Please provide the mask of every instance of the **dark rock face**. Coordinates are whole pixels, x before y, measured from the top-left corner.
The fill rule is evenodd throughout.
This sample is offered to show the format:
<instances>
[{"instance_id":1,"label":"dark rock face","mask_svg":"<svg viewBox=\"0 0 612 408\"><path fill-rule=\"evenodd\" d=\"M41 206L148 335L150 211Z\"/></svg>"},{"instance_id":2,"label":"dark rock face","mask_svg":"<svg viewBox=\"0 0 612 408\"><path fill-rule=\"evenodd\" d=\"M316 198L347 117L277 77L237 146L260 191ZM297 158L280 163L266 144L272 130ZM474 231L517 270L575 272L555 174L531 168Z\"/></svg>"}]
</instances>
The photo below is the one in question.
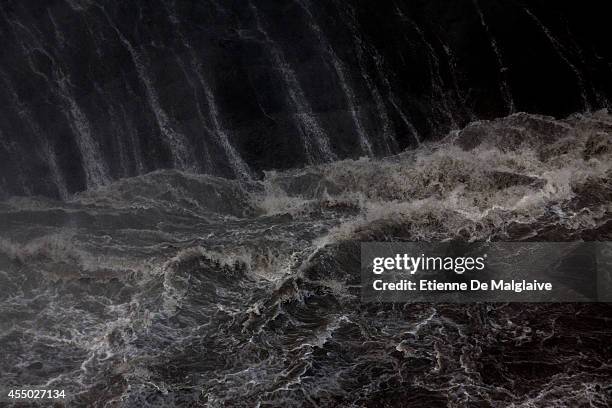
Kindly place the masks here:
<instances>
[{"instance_id":1,"label":"dark rock face","mask_svg":"<svg viewBox=\"0 0 612 408\"><path fill-rule=\"evenodd\" d=\"M239 178L258 177L265 169L280 169L350 157L391 154L479 118L490 118L520 111L560 116L609 106L612 89L612 49L606 42L612 35L605 13L594 6L538 1L513 2L508 0L416 1L273 1L102 1L72 0L41 2L32 0L2 2L0 28L3 44L0 54L0 196L41 194L55 197L106 184L112 180L167 168Z\"/></svg>"}]
</instances>

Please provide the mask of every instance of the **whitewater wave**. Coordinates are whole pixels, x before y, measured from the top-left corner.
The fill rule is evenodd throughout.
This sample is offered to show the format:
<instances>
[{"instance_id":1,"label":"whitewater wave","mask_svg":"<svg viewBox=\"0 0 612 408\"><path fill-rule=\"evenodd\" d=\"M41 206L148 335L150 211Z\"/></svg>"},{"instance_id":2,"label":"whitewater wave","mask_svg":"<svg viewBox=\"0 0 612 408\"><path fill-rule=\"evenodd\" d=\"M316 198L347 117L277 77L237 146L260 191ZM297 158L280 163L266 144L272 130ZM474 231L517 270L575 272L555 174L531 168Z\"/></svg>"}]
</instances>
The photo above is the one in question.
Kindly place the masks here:
<instances>
[{"instance_id":1,"label":"whitewater wave","mask_svg":"<svg viewBox=\"0 0 612 408\"><path fill-rule=\"evenodd\" d=\"M610 207L609 201L612 151L610 115L603 111L590 115L577 115L562 121L542 116L517 114L498 120L476 122L438 142L423 146L415 151L378 161L367 159L345 161L283 173L266 173L265 193L257 205L269 214L287 213L298 216L320 209L347 209L359 211L357 216L337 227L331 234L344 239L360 238L352 234L365 231L371 226L385 224L410 226L411 234L404 237L415 240L449 239L456 235L469 240L484 240L508 224L534 222L552 211L557 213L563 222L577 230L606 222ZM589 204L589 218L584 211L573 213L570 203L590 188L598 188L601 198Z\"/></svg>"}]
</instances>

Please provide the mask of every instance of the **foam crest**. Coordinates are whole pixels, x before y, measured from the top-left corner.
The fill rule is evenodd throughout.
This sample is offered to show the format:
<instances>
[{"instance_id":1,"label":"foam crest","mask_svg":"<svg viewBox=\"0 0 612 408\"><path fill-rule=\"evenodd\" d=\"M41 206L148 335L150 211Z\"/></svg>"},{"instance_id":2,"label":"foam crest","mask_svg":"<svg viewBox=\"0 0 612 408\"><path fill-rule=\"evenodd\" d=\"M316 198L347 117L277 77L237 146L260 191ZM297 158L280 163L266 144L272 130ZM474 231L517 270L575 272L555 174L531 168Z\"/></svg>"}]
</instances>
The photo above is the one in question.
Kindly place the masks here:
<instances>
[{"instance_id":1,"label":"foam crest","mask_svg":"<svg viewBox=\"0 0 612 408\"><path fill-rule=\"evenodd\" d=\"M439 142L422 145L416 151L381 160L349 160L282 173L267 173L264 181L265 193L259 200L259 207L269 214L289 213L295 216L303 216L306 208L310 211L332 209L358 209L358 214L352 218L346 210L347 220L332 230L331 234L337 238L346 239L369 225L387 223L409 229L413 238L432 239L438 235L447 237L463 229L483 229L481 234L470 234L470 239L480 239L509 221L524 222L542 217L555 204L566 203L575 198L580 187L591 181L609 179L612 159L610 116L605 111L589 115L579 115L560 121L538 115L516 114L502 119L472 123L462 131L451 134ZM490 225L484 229L474 225Z\"/></svg>"}]
</instances>

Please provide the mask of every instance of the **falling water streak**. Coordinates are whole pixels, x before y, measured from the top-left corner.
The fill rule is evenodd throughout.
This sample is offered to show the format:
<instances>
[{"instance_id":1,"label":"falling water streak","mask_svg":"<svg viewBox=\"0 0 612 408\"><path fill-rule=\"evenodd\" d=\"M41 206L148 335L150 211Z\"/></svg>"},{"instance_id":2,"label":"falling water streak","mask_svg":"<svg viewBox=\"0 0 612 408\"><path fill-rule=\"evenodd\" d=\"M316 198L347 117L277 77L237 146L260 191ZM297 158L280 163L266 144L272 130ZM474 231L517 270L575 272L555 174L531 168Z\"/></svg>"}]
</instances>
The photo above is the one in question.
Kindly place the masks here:
<instances>
[{"instance_id":1,"label":"falling water streak","mask_svg":"<svg viewBox=\"0 0 612 408\"><path fill-rule=\"evenodd\" d=\"M381 64L382 59L375 50L373 50L377 62L376 66L379 71L379 78L384 86L387 93L387 98L404 124L409 130L417 145L421 145L421 140L417 130L401 108L393 89L386 76L382 71ZM377 99L377 105L379 100L382 105L379 110L390 127L390 120L389 122L387 111L379 92L375 88ZM397 146L398 145L394 136L391 141Z\"/></svg>"},{"instance_id":2,"label":"falling water streak","mask_svg":"<svg viewBox=\"0 0 612 408\"><path fill-rule=\"evenodd\" d=\"M78 136L77 140L83 159L88 189L110 183L110 177L97 143L93 137L90 124L85 114L79 106L71 91L68 78L65 77L61 71L58 71L59 76L56 80L58 84L61 96L68 103L70 116L73 119L69 122Z\"/></svg>"},{"instance_id":3,"label":"falling water streak","mask_svg":"<svg viewBox=\"0 0 612 408\"><path fill-rule=\"evenodd\" d=\"M456 96L462 106L470 116L472 120L476 120L476 117L473 111L467 109L467 99L460 90L457 78L455 57L450 48L441 38L437 37L437 39L441 45L447 60L447 65L453 88ZM438 75L440 78L440 65L438 56L431 42L427 40L425 34L415 21L410 18L404 13L399 5L395 1L394 4L398 17L402 20L408 22L417 33L430 52L430 57L435 59ZM453 127L457 128L458 125L448 106L448 103L445 99L441 102L444 104L446 114L450 121ZM445 88L441 80L441 78L439 88ZM402 111L397 111L401 116L405 116Z\"/></svg>"},{"instance_id":4,"label":"falling water streak","mask_svg":"<svg viewBox=\"0 0 612 408\"><path fill-rule=\"evenodd\" d=\"M411 122L406 116L402 109L398 105L396 100L393 96L391 99L390 97L390 102L395 109L397 113L411 133L418 147L422 143L417 130Z\"/></svg>"},{"instance_id":5,"label":"falling water streak","mask_svg":"<svg viewBox=\"0 0 612 408\"><path fill-rule=\"evenodd\" d=\"M54 149L45 138L42 139L43 147L43 151L46 157L46 160L49 167L51 173L51 177L58 191L58 193L61 199L66 200L70 195L67 188L66 183L61 170L57 162L57 155Z\"/></svg>"},{"instance_id":6,"label":"falling water streak","mask_svg":"<svg viewBox=\"0 0 612 408\"><path fill-rule=\"evenodd\" d=\"M383 99L377 87L374 83L367 71L366 65L364 60L362 44L361 40L357 40L355 47L360 73L369 91L373 98L379 116L381 117L383 125L383 134L387 147L388 152L392 150L389 144L390 139L395 142L395 137L389 134L392 128Z\"/></svg>"},{"instance_id":7,"label":"falling water streak","mask_svg":"<svg viewBox=\"0 0 612 408\"><path fill-rule=\"evenodd\" d=\"M79 12L84 10L86 8L81 4L79 4L84 2L84 0L65 0L69 7L75 11Z\"/></svg>"},{"instance_id":8,"label":"falling water streak","mask_svg":"<svg viewBox=\"0 0 612 408\"><path fill-rule=\"evenodd\" d=\"M308 0L297 0L297 3L304 11L308 15L310 22L309 26L315 34L319 43L330 58L347 102L349 111L357 133L363 154L364 153L372 157L373 153L371 144L362 124L359 116L357 100L350 86L347 82L347 75L343 64L333 49L331 45L314 18L310 10Z\"/></svg>"},{"instance_id":9,"label":"falling water streak","mask_svg":"<svg viewBox=\"0 0 612 408\"><path fill-rule=\"evenodd\" d=\"M587 98L586 91L585 82L577 67L573 64L565 54L563 45L555 38L550 30L543 24L539 18L528 9L524 8L526 13L544 33L556 52L560 59L566 63L569 68L573 71L580 89L581 98L583 102L583 106L586 111L591 111L592 108Z\"/></svg>"},{"instance_id":10,"label":"falling water streak","mask_svg":"<svg viewBox=\"0 0 612 408\"><path fill-rule=\"evenodd\" d=\"M64 179L57 163L55 151L46 138L43 138L43 150L50 168L52 176L62 199L68 198L68 194ZM54 34L60 50L66 47L66 42L65 38L53 16L50 8L47 10L49 19L53 28ZM85 139L86 150L90 150L92 145L94 148L93 152L96 154L97 146L91 134L91 129L87 120L79 129L81 133L88 135ZM118 132L114 132L119 148L120 165L125 176L129 175L126 171L125 167L126 159L119 138ZM74 115L82 121L86 114L81 111L73 97L70 97L70 105L75 111ZM108 173L108 169L104 168L105 180L101 183L106 185L110 180L110 176ZM93 159L89 154L84 160L91 160ZM60 81L60 88L63 88L64 80ZM109 104L109 108L112 109L112 105ZM37 134L41 134L39 128ZM94 85L97 89L97 84Z\"/></svg>"},{"instance_id":11,"label":"falling water streak","mask_svg":"<svg viewBox=\"0 0 612 408\"><path fill-rule=\"evenodd\" d=\"M60 48L64 48L66 43L65 38L59 28L51 12L51 8L50 7L47 11L48 16L54 31L54 33L58 41Z\"/></svg>"},{"instance_id":12,"label":"falling water streak","mask_svg":"<svg viewBox=\"0 0 612 408\"><path fill-rule=\"evenodd\" d=\"M195 103L198 120L200 124L204 129L205 132L212 135L213 131L208 126L203 114L203 111L197 89L197 84L193 81L189 71L185 63L177 53L173 50L174 57L178 65L183 73L188 85ZM204 159L204 173L214 173L214 164L211 157L207 137L201 137L201 145L203 149Z\"/></svg>"},{"instance_id":13,"label":"falling water streak","mask_svg":"<svg viewBox=\"0 0 612 408\"><path fill-rule=\"evenodd\" d=\"M104 44L106 39L101 31L93 28L92 27L89 20L87 18L83 18L82 21L86 28L89 34L90 38L95 39L96 34L101 35L101 41L93 41L93 45L95 46L94 51L98 58L103 59L103 52L101 48L100 49L100 44Z\"/></svg>"},{"instance_id":14,"label":"falling water streak","mask_svg":"<svg viewBox=\"0 0 612 408\"><path fill-rule=\"evenodd\" d=\"M220 122L220 115L218 111L215 97L213 92L209 85L205 80L201 72L201 68L198 63L196 70L197 75L205 95L210 113L211 122L213 126L214 132L218 137L221 145L227 156L233 168L235 174L237 178L247 180L251 179L251 171L248 165L241 157L239 153L231 143L227 134L224 128Z\"/></svg>"},{"instance_id":15,"label":"falling water streak","mask_svg":"<svg viewBox=\"0 0 612 408\"><path fill-rule=\"evenodd\" d=\"M54 181L58 189L61 198L64 199L68 198L68 193L56 159L56 155L54 149L44 137L43 140L43 150L47 160ZM58 49L64 49L66 46L66 42L65 38L53 16L51 8L47 9L49 19L53 28L54 34L58 44ZM121 143L118 130L114 123L114 119L111 111L111 121L116 129L114 133L119 152L120 164L124 177L129 175L126 170L126 158ZM112 110L112 104L108 104L108 108ZM98 89L98 85L94 84L95 88Z\"/></svg>"},{"instance_id":16,"label":"falling water streak","mask_svg":"<svg viewBox=\"0 0 612 408\"><path fill-rule=\"evenodd\" d=\"M147 95L147 99L156 119L157 124L170 150L175 168L183 170L188 170L197 172L199 168L188 142L185 137L174 129L168 116L162 107L158 96L146 66L145 56L138 52L115 25L110 18L103 7L99 7L102 12L105 16L110 26L116 33L118 38L124 46L130 55L139 78L143 85Z\"/></svg>"},{"instance_id":17,"label":"falling water streak","mask_svg":"<svg viewBox=\"0 0 612 408\"><path fill-rule=\"evenodd\" d=\"M467 106L467 98L461 91L458 82L456 72L456 59L451 49L447 43L445 43L443 39L436 35L436 39L440 43L446 57L448 70L451 80L454 92L461 106L468 111ZM397 11L400 18L408 20L412 23L423 41L436 59L439 68L439 59L437 55L433 50L435 49L430 42L426 40L426 37L423 31L414 20L410 19L404 14L399 6L394 2ZM470 117L476 121L476 117L473 111L469 110ZM457 125L453 115L451 119L455 127Z\"/></svg>"},{"instance_id":18,"label":"falling water streak","mask_svg":"<svg viewBox=\"0 0 612 408\"><path fill-rule=\"evenodd\" d=\"M129 161L123 141L125 138L123 136L125 130L125 126L120 126L118 123L117 113L114 105L108 101L108 97L105 91L100 87L98 83L94 81L94 88L101 97L106 106L106 112L108 113L110 120L110 125L118 155L119 161L119 166L121 169L121 175L124 177L130 176L130 172L128 166Z\"/></svg>"},{"instance_id":19,"label":"falling water streak","mask_svg":"<svg viewBox=\"0 0 612 408\"><path fill-rule=\"evenodd\" d=\"M393 127L390 120L384 100L378 88L367 71L367 65L363 54L365 44L357 28L354 15L351 15L346 23L351 31L354 42L357 60L360 73L368 89L374 100L376 108L383 124L383 135L389 151L393 150L391 146L392 144L397 151L398 147L397 141L393 133ZM370 49L374 56L373 58L377 69L378 78L382 81L387 81L384 74L381 70L377 52L373 49ZM338 6L339 9L343 10L345 8ZM342 16L342 10L340 14Z\"/></svg>"},{"instance_id":20,"label":"falling water streak","mask_svg":"<svg viewBox=\"0 0 612 408\"><path fill-rule=\"evenodd\" d=\"M60 93L67 101L70 107L70 111L73 118L71 122L76 127L78 135L82 136L77 139L85 163L99 163L100 158L102 157L94 137L93 137L90 124L85 113L81 110L72 93L69 79L58 67L56 81L59 85ZM88 171L89 164L84 166L86 170L87 187L96 187L100 185L107 184L110 180L109 170L104 165L100 164L95 168ZM53 27L55 36L60 50L66 46L65 39L53 17L50 10L48 10L48 15Z\"/></svg>"},{"instance_id":21,"label":"falling water streak","mask_svg":"<svg viewBox=\"0 0 612 408\"><path fill-rule=\"evenodd\" d=\"M449 75L450 73L454 89L460 105L464 110L467 115L469 115L470 120L473 121L477 120L477 117L473 110L468 107L468 99L464 93L460 89L456 73L456 58L450 47L444 40L437 36L438 41L442 44L443 49L448 61Z\"/></svg>"},{"instance_id":22,"label":"falling water streak","mask_svg":"<svg viewBox=\"0 0 612 408\"><path fill-rule=\"evenodd\" d=\"M0 74L5 84L5 88L11 97L11 104L15 109L22 122L29 128L31 133L39 137L42 143L42 152L51 173L51 177L58 191L59 196L63 199L67 197L68 193L65 181L57 162L57 158L55 152L50 145L46 137L36 122L30 109L24 104L20 100L15 90L11 85L11 81L4 72L0 72Z\"/></svg>"},{"instance_id":23,"label":"falling water streak","mask_svg":"<svg viewBox=\"0 0 612 408\"><path fill-rule=\"evenodd\" d=\"M38 138L42 144L42 153L50 171L50 175L58 192L59 198L66 199L69 195L66 182L57 161L57 156L53 148L37 123L31 111L19 98L15 90L11 85L11 81L4 72L0 72L0 74L5 84L5 89L7 89L12 101L11 105L16 107L16 111L21 120L30 130L30 132Z\"/></svg>"},{"instance_id":24,"label":"falling water streak","mask_svg":"<svg viewBox=\"0 0 612 408\"><path fill-rule=\"evenodd\" d=\"M133 126L130 126L130 120L126 114L121 101L113 101L106 90L101 87L96 81L92 81L95 89L106 106L106 112L108 112L114 138L114 143L117 149L121 171L121 176L126 177L132 175L129 164L130 162L128 152L132 152L133 161L136 174L141 174L145 171L142 162L142 155L140 146L132 133L134 131ZM87 30L95 45L95 52L99 59L103 59L103 54L100 49L99 44L104 42L104 37L100 40L96 38L96 34L100 31L93 30L87 19L82 19L87 28ZM61 32L58 28L57 24L53 22L57 36L60 38ZM118 118L117 105L121 112L121 120ZM66 41L61 41L63 46Z\"/></svg>"},{"instance_id":25,"label":"falling water streak","mask_svg":"<svg viewBox=\"0 0 612 408\"><path fill-rule=\"evenodd\" d=\"M409 119L401 108L393 89L386 76L381 72L379 72L379 77L386 90L389 102L394 108L396 112L410 132L415 141L417 145L421 145L421 140L416 128ZM386 108L383 103L382 108L383 110L381 114L384 113L384 117L390 127L390 123L388 116ZM398 145L396 140L394 136L392 139L395 145ZM378 62L379 62L383 59L376 54ZM381 102L382 104L382 98L380 98L380 93L376 92ZM381 70L381 69L377 63L377 69Z\"/></svg>"},{"instance_id":26,"label":"falling water streak","mask_svg":"<svg viewBox=\"0 0 612 408\"><path fill-rule=\"evenodd\" d=\"M31 70L35 74L43 78L53 92L66 103L68 110L62 110L68 121L69 125L76 137L75 139L79 148L86 180L86 187L93 188L110 183L110 177L98 145L92 135L91 128L87 117L78 104L70 88L70 82L53 56L43 46L41 40L22 24L17 21L12 21L3 13L4 18L12 28L16 38L20 39L19 44ZM31 55L34 49L47 57L53 68L52 73L54 78L50 79L47 75L37 69ZM28 48L24 41L26 35L35 46ZM25 35L19 36L14 26L21 28Z\"/></svg>"},{"instance_id":27,"label":"falling water streak","mask_svg":"<svg viewBox=\"0 0 612 408\"><path fill-rule=\"evenodd\" d=\"M329 141L327 136L318 122L301 86L298 80L295 72L288 63L280 47L269 35L264 29L259 16L259 12L253 4L249 1L249 5L255 21L257 30L262 34L266 42L269 46L268 49L270 53L278 71L281 75L286 86L290 101L298 113L294 115L299 121L303 136L303 142L307 157L310 163L315 163L316 159L312 151L313 142L323 156L324 161L333 161L336 157L330 147Z\"/></svg>"},{"instance_id":28,"label":"falling water streak","mask_svg":"<svg viewBox=\"0 0 612 408\"><path fill-rule=\"evenodd\" d=\"M144 174L146 171L146 166L144 166L142 149L139 138L138 132L133 123L132 116L127 113L123 104L119 104L123 121L126 127L126 132L128 135L130 143L132 155L134 160L137 174ZM139 98L122 75L122 79L125 84L126 92L131 96L128 100L136 100Z\"/></svg>"},{"instance_id":29,"label":"falling water streak","mask_svg":"<svg viewBox=\"0 0 612 408\"><path fill-rule=\"evenodd\" d=\"M575 52L579 58L579 62L584 66L588 66L588 63L585 58L583 49L576 40L568 25L566 20L565 24L568 37L572 44ZM589 81L589 91L592 92L596 102L600 107L610 109L610 102L603 93L599 89L595 89L592 82Z\"/></svg>"},{"instance_id":30,"label":"falling water streak","mask_svg":"<svg viewBox=\"0 0 612 408\"><path fill-rule=\"evenodd\" d=\"M201 63L195 51L185 36L181 28L180 22L176 14L176 10L172 10L168 9L169 14L169 18L185 48L188 50L191 62L205 97L208 106L208 110L210 121L213 127L213 132L217 139L217 141L224 151L235 175L238 179L249 180L252 178L251 171L249 167L231 143L228 135L221 121L215 96L208 82L204 76L204 71ZM202 116L200 104L195 88L192 86L198 110L198 114ZM186 73L187 80L191 83L191 81Z\"/></svg>"},{"instance_id":31,"label":"falling water streak","mask_svg":"<svg viewBox=\"0 0 612 408\"><path fill-rule=\"evenodd\" d=\"M410 26L418 35L421 41L425 46L428 52L429 67L431 82L432 93L437 93L439 100L443 108L439 110L445 115L453 127L457 127L452 111L448 103L448 99L445 91L446 87L442 78L440 66L440 61L435 49L431 43L427 39L424 33L418 25L411 19L407 17L399 7L395 3L396 12L402 21L407 22ZM432 96L432 103L433 101L433 94Z\"/></svg>"},{"instance_id":32,"label":"falling water streak","mask_svg":"<svg viewBox=\"0 0 612 408\"><path fill-rule=\"evenodd\" d=\"M31 191L26 180L24 176L22 158L26 156L21 152L17 151L17 145L14 143L6 143L7 139L0 128L0 146L7 152L9 156L14 157L18 157L22 160L16 160L17 170L15 176L17 183L21 188L24 195L31 195ZM0 181L5 182L3 177Z\"/></svg>"},{"instance_id":33,"label":"falling water streak","mask_svg":"<svg viewBox=\"0 0 612 408\"><path fill-rule=\"evenodd\" d=\"M500 75L500 92L508 110L508 114L511 114L515 112L515 106L510 86L509 87L507 72L507 68L503 62L502 55L495 38L491 32L485 20L484 14L481 9L478 3L478 0L473 0L473 4L479 16L480 22L489 40L492 49L495 55Z\"/></svg>"}]
</instances>

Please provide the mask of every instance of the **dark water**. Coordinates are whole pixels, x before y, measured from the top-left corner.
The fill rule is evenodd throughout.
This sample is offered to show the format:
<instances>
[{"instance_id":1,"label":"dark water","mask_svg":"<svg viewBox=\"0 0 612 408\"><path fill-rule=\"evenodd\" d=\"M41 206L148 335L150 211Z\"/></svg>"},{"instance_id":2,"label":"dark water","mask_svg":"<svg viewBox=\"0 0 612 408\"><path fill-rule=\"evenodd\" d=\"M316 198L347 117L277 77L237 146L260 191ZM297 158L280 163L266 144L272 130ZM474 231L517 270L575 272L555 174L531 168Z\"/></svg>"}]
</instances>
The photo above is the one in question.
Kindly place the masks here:
<instances>
[{"instance_id":1,"label":"dark water","mask_svg":"<svg viewBox=\"0 0 612 408\"><path fill-rule=\"evenodd\" d=\"M268 172L262 181L239 181L169 170L159 171L89 190L62 201L43 198L12 197L0 203L0 384L4 387L66 389L66 406L131 407L153 406L302 407L422 406L606 407L612 405L612 308L606 304L361 304L359 298L359 242L369 240L612 240L612 116L602 111L558 120L536 115L518 114L490 122L475 122L441 141L384 159L347 160L281 172Z\"/></svg>"},{"instance_id":2,"label":"dark water","mask_svg":"<svg viewBox=\"0 0 612 408\"><path fill-rule=\"evenodd\" d=\"M499 117L521 111L561 116L609 107L612 94L612 28L605 8L595 3L498 0L415 1L314 0L130 0L3 0L0 5L0 168L0 197L40 195L67 199L72 193L106 185L114 180L166 169L242 179L259 179L265 170L291 168L349 158L387 156L464 126L471 120Z\"/></svg>"}]
</instances>

